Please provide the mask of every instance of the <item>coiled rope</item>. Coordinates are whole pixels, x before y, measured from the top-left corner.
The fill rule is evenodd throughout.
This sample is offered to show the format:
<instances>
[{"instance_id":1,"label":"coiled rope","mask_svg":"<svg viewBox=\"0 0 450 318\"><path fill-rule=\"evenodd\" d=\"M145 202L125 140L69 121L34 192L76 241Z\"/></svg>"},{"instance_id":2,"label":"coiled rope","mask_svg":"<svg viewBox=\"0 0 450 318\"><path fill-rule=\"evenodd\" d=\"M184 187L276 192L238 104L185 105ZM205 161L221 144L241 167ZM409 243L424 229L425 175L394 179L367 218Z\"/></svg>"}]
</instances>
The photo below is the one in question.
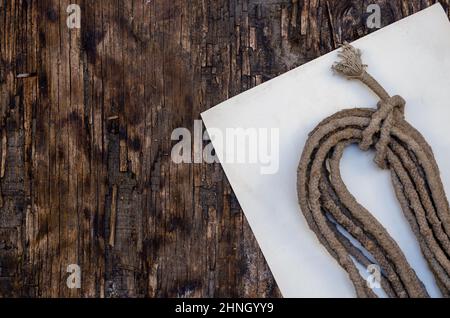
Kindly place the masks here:
<instances>
[{"instance_id":1,"label":"coiled rope","mask_svg":"<svg viewBox=\"0 0 450 318\"><path fill-rule=\"evenodd\" d=\"M443 295L450 296L450 217L449 206L440 177L440 173L431 149L421 134L404 120L404 99L399 96L390 96L386 91L366 70L367 66L361 62L361 51L345 43L339 54L341 61L332 66L334 71L350 79L359 80L379 96L380 100L376 109L355 108L341 111L324 120L311 132L303 150L298 169L297 181L299 204L309 226L328 251L348 273L355 287L358 297L377 297L359 272L355 264L357 262L364 266L375 264L381 269L381 286L389 297L428 297L427 291L395 241L371 213L362 206L348 190L341 177L339 165L345 147L356 142L362 150L375 149L376 153L374 160L381 169L390 169L392 182L395 192L404 214L417 238L424 256ZM342 228L359 242L363 249L356 246L342 233Z\"/></svg>"}]
</instances>

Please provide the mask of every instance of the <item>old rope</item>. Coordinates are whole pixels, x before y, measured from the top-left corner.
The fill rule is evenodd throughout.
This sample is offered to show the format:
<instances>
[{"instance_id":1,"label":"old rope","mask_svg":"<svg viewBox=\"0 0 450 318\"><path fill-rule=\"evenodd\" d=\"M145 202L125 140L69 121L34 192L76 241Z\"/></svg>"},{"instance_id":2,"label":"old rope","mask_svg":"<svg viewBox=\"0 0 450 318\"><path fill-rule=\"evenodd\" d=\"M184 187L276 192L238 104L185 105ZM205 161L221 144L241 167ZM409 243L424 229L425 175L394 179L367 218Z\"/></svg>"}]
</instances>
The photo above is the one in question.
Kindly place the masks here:
<instances>
[{"instance_id":1,"label":"old rope","mask_svg":"<svg viewBox=\"0 0 450 318\"><path fill-rule=\"evenodd\" d=\"M423 254L435 276L436 281L444 296L450 296L450 217L449 206L440 177L440 173L431 149L421 134L404 120L404 99L399 96L391 97L375 79L367 73L366 67L361 60L361 51L345 43L339 55L341 61L333 66L333 70L349 79L360 80L380 97L377 109L356 108L341 111L322 121L310 134L303 151L298 169L297 184L300 207L310 227L329 252L348 273L355 287L358 297L377 297L359 273L354 261L366 266L377 263L381 270L381 286L389 297L429 297L425 287L409 264L400 248L382 225L363 206L359 204L346 187L341 177L339 165L345 147L356 142L362 150L375 149L376 153L374 160L380 168L390 170L394 189L405 216L418 240ZM365 251L357 247L342 233L342 228L359 242Z\"/></svg>"}]
</instances>

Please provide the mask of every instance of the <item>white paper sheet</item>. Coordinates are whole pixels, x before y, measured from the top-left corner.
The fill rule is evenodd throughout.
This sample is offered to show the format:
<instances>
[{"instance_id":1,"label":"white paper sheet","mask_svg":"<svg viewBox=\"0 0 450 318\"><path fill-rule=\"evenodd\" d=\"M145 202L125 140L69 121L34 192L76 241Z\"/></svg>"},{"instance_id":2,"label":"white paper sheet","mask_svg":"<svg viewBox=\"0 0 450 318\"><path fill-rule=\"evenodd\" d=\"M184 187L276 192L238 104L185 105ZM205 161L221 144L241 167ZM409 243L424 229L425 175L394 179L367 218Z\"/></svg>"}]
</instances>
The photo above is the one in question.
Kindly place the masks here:
<instances>
[{"instance_id":1,"label":"white paper sheet","mask_svg":"<svg viewBox=\"0 0 450 318\"><path fill-rule=\"evenodd\" d=\"M282 293L284 297L355 297L355 291L346 273L322 246L308 227L298 205L296 183L298 162L308 133L324 118L342 109L357 106L375 108L378 98L359 82L346 80L330 72L330 67L338 56L334 51L233 98L203 113L202 118L208 130L232 128L280 128L279 172L271 175L261 175L260 165L222 162L223 167ZM442 7L437 4L356 41L352 44L363 51L363 62L369 65L368 71L393 95L398 94L404 97L407 102L405 113L408 121L420 131L432 146L439 166L447 195L450 195L450 24ZM395 197L388 171L381 171L373 162L373 152L362 152L355 147L346 150L341 166L343 177L349 189L355 196L386 228L400 246L432 296L440 296L433 277ZM227 150L217 141L213 141L217 154L224 158Z\"/></svg>"}]
</instances>

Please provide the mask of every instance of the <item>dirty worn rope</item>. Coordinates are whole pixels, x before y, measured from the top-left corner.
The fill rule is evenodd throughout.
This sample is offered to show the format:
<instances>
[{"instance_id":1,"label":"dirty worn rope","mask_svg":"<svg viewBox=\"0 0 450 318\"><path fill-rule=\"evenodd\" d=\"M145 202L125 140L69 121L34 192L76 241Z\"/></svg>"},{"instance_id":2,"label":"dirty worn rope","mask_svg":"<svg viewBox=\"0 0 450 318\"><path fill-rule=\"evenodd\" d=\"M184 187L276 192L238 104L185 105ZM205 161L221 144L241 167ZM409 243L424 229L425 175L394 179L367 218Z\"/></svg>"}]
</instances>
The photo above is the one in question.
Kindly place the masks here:
<instances>
[{"instance_id":1,"label":"dirty worn rope","mask_svg":"<svg viewBox=\"0 0 450 318\"><path fill-rule=\"evenodd\" d=\"M303 151L298 169L298 196L301 209L310 227L328 251L348 273L355 287L358 297L377 297L373 291L361 276L355 264L357 262L364 266L375 264L381 268L381 286L389 297L428 297L427 291L395 241L371 213L362 206L347 189L341 177L339 165L344 149L351 144L358 144L362 150L375 149L374 160L380 168L390 170L393 187L404 214L417 238L423 254L429 265L444 296L448 296L450 292L450 219L449 205L441 182L439 170L431 149L421 134L405 121L404 116L405 100L399 96L391 97L375 79L366 72L366 65L362 64L360 51L345 43L339 55L341 60L332 67L334 71L350 79L359 80L379 96L380 100L376 109L355 108L341 111L322 121L310 134ZM342 229L361 244L358 248L344 235Z\"/></svg>"}]
</instances>

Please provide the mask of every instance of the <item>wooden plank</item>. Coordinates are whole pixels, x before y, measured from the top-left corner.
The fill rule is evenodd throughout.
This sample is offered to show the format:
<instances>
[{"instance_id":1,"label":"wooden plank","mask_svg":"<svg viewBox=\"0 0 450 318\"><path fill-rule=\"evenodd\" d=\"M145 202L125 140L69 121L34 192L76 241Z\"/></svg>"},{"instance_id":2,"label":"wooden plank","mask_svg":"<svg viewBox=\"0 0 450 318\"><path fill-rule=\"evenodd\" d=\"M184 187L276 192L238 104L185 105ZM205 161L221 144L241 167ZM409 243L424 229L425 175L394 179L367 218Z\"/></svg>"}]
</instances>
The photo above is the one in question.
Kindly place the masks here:
<instances>
[{"instance_id":1,"label":"wooden plank","mask_svg":"<svg viewBox=\"0 0 450 318\"><path fill-rule=\"evenodd\" d=\"M60 297L278 297L280 293L234 194L219 164L174 164L169 156L175 142L169 139L174 128L185 127L192 131L201 112L233 96L332 50L343 40L350 41L370 33L365 24L366 6L372 2L381 5L383 27L430 5L435 1L403 0L392 1L320 0L150 0L111 1L107 0L13 0L0 2L0 258L0 296ZM82 272L82 289L69 289L66 284L67 268L71 264L78 264ZM81 8L81 29L69 29L66 24L68 4L79 4ZM440 1L448 12L448 1Z\"/></svg>"}]
</instances>

